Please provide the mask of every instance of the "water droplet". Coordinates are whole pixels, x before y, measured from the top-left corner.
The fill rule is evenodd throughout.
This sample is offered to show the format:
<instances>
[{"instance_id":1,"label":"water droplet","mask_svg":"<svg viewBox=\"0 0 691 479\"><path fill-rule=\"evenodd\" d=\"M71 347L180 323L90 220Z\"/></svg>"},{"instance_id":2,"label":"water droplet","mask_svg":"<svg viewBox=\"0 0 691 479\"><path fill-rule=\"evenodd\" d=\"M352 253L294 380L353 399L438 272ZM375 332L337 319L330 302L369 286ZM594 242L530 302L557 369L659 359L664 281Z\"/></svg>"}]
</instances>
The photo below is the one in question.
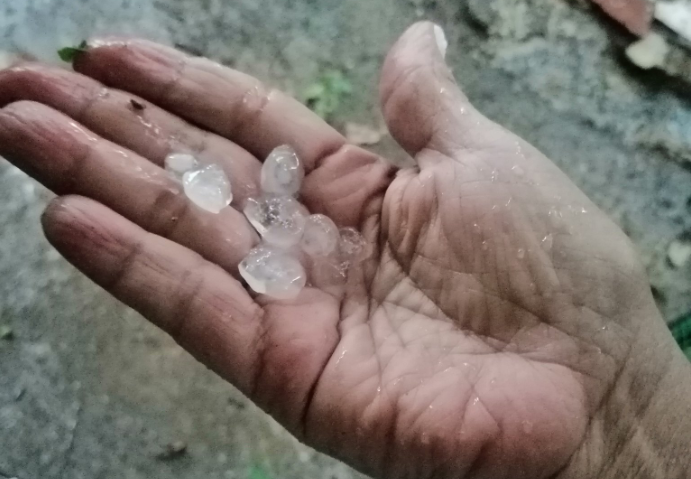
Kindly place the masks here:
<instances>
[{"instance_id":1,"label":"water droplet","mask_svg":"<svg viewBox=\"0 0 691 479\"><path fill-rule=\"evenodd\" d=\"M516 154L523 158L525 158L525 155L522 148L521 144L518 142L516 142Z\"/></svg>"},{"instance_id":2,"label":"water droplet","mask_svg":"<svg viewBox=\"0 0 691 479\"><path fill-rule=\"evenodd\" d=\"M553 244L553 236L552 234L548 234L542 239L541 244L543 249L548 252L552 250Z\"/></svg>"},{"instance_id":3,"label":"water droplet","mask_svg":"<svg viewBox=\"0 0 691 479\"><path fill-rule=\"evenodd\" d=\"M348 351L347 349L344 349L337 360L336 365L338 366L343 359L346 355Z\"/></svg>"},{"instance_id":4,"label":"water droplet","mask_svg":"<svg viewBox=\"0 0 691 479\"><path fill-rule=\"evenodd\" d=\"M583 214L585 214L589 211L584 207L581 207L580 213L581 212Z\"/></svg>"},{"instance_id":5,"label":"water droplet","mask_svg":"<svg viewBox=\"0 0 691 479\"><path fill-rule=\"evenodd\" d=\"M475 397L472 402L472 406L476 406L479 402L479 397Z\"/></svg>"},{"instance_id":6,"label":"water droplet","mask_svg":"<svg viewBox=\"0 0 691 479\"><path fill-rule=\"evenodd\" d=\"M487 251L489 249L489 245L487 241L483 241L481 247L483 251Z\"/></svg>"},{"instance_id":7,"label":"water droplet","mask_svg":"<svg viewBox=\"0 0 691 479\"><path fill-rule=\"evenodd\" d=\"M517 165L516 165L512 167L511 170L517 177L522 177L525 175L525 171L521 166Z\"/></svg>"},{"instance_id":8,"label":"water droplet","mask_svg":"<svg viewBox=\"0 0 691 479\"><path fill-rule=\"evenodd\" d=\"M492 170L491 175L491 181L494 182L498 179L499 175L499 171L496 168Z\"/></svg>"},{"instance_id":9,"label":"water droplet","mask_svg":"<svg viewBox=\"0 0 691 479\"><path fill-rule=\"evenodd\" d=\"M478 223L474 223L473 226L473 230L475 234L480 234L481 232L481 231L480 227Z\"/></svg>"},{"instance_id":10,"label":"water droplet","mask_svg":"<svg viewBox=\"0 0 691 479\"><path fill-rule=\"evenodd\" d=\"M517 255L518 259L524 259L526 254L525 250L523 248L519 248L517 251Z\"/></svg>"},{"instance_id":11,"label":"water droplet","mask_svg":"<svg viewBox=\"0 0 691 479\"><path fill-rule=\"evenodd\" d=\"M380 394L382 390L381 386L378 386L377 391L378 394Z\"/></svg>"},{"instance_id":12,"label":"water droplet","mask_svg":"<svg viewBox=\"0 0 691 479\"><path fill-rule=\"evenodd\" d=\"M548 214L549 220L553 227L559 227L561 224L562 214L557 208L553 207L549 210Z\"/></svg>"},{"instance_id":13,"label":"water droplet","mask_svg":"<svg viewBox=\"0 0 691 479\"><path fill-rule=\"evenodd\" d=\"M511 196L505 204L505 207L509 207L512 202L512 198Z\"/></svg>"}]
</instances>

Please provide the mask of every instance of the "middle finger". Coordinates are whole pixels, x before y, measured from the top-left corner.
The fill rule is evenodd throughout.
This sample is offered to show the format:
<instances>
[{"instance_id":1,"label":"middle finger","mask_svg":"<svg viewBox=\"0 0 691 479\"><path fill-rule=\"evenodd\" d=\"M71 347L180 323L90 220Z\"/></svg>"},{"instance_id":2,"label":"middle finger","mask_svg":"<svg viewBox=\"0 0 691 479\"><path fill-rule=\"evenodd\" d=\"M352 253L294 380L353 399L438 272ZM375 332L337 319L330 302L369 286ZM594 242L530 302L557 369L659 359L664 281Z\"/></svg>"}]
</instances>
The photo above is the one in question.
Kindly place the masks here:
<instances>
[{"instance_id":1,"label":"middle finger","mask_svg":"<svg viewBox=\"0 0 691 479\"><path fill-rule=\"evenodd\" d=\"M132 94L106 87L97 81L80 74L53 67L36 64L26 64L0 72L0 107L22 99L43 103L62 112L104 138L121 145L160 166L168 154L174 152L189 152L209 163L216 163L223 167L228 175L232 185L235 206L242 208L247 198L257 195L259 174L262 165L255 157L233 142L217 135L200 129L180 118Z\"/></svg>"}]
</instances>

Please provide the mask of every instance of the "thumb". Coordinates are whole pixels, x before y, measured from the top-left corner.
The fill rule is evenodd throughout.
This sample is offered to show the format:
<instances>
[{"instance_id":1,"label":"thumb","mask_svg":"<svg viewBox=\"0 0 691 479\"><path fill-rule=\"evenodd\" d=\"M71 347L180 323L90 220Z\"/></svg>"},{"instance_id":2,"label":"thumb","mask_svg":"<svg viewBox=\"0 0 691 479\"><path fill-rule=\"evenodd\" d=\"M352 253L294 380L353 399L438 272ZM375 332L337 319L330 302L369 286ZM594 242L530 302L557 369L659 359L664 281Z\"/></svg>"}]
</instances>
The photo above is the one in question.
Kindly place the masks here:
<instances>
[{"instance_id":1,"label":"thumb","mask_svg":"<svg viewBox=\"0 0 691 479\"><path fill-rule=\"evenodd\" d=\"M452 73L444 60L448 43L441 27L431 22L421 22L413 25L406 31L391 49L384 63L380 83L380 97L383 113L391 134L401 146L415 157L421 150L432 149L446 155L460 147L470 147L474 141L472 133L489 121L473 108L456 83Z\"/></svg>"}]
</instances>

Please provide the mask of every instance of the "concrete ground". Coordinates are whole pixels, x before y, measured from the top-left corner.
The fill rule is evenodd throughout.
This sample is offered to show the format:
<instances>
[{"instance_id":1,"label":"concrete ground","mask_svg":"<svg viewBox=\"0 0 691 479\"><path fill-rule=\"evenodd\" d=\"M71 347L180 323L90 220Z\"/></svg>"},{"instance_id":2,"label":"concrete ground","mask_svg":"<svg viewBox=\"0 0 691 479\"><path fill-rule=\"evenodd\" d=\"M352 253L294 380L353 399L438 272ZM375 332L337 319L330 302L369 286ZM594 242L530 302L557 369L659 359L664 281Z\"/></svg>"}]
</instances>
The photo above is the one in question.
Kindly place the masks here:
<instances>
[{"instance_id":1,"label":"concrete ground","mask_svg":"<svg viewBox=\"0 0 691 479\"><path fill-rule=\"evenodd\" d=\"M530 140L557 162L586 193L621 225L639 247L667 320L691 308L691 265L675 270L666 263L668 243L691 228L691 134L691 106L682 86L654 72L645 74L626 64L621 50L632 38L583 1L527 0L296 0L289 2L266 0L19 0L0 4L0 51L23 52L54 61L56 49L96 33L137 34L186 47L244 70L296 94L327 70L342 69L354 86L353 93L334 115L336 125L349 120L377 126L376 80L385 50L408 24L420 18L431 18L444 26L450 39L449 60L465 90L481 111ZM164 335L81 277L47 245L39 228L39 215L50 194L3 161L0 170L0 325L12 329L15 338L0 340L0 479L84 479L258 478L257 465L271 478L289 479L358 477L352 470L299 444L234 390L193 360ZM399 154L386 138L378 148L395 156Z\"/></svg>"}]
</instances>

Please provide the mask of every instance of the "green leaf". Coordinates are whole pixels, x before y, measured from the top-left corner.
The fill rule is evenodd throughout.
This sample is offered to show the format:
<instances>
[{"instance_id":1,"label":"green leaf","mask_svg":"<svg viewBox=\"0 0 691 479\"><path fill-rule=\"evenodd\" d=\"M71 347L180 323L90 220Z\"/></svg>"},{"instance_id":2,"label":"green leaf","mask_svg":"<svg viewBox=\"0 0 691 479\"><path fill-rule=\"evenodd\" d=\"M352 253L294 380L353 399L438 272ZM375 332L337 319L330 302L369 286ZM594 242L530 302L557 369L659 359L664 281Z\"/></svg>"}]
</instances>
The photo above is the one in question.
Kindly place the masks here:
<instances>
[{"instance_id":1,"label":"green leaf","mask_svg":"<svg viewBox=\"0 0 691 479\"><path fill-rule=\"evenodd\" d=\"M327 119L331 117L339 108L344 99L352 92L352 84L344 74L339 70L328 70L321 74L318 80L306 88L303 92L303 99L307 105L317 114L321 117Z\"/></svg>"},{"instance_id":2,"label":"green leaf","mask_svg":"<svg viewBox=\"0 0 691 479\"><path fill-rule=\"evenodd\" d=\"M691 311L685 315L679 318L670 325L670 329L675 339L683 350L691 349Z\"/></svg>"},{"instance_id":3,"label":"green leaf","mask_svg":"<svg viewBox=\"0 0 691 479\"><path fill-rule=\"evenodd\" d=\"M306 100L315 100L321 98L325 93L325 86L321 83L316 83L307 87L304 92L303 95Z\"/></svg>"},{"instance_id":4,"label":"green leaf","mask_svg":"<svg viewBox=\"0 0 691 479\"><path fill-rule=\"evenodd\" d=\"M57 51L58 55L62 61L70 63L73 62L76 56L87 51L88 47L86 40L83 40L78 46L74 47L65 47Z\"/></svg>"},{"instance_id":5,"label":"green leaf","mask_svg":"<svg viewBox=\"0 0 691 479\"><path fill-rule=\"evenodd\" d=\"M257 465L254 465L250 470L248 474L248 479L271 479L271 477L261 466Z\"/></svg>"}]
</instances>

